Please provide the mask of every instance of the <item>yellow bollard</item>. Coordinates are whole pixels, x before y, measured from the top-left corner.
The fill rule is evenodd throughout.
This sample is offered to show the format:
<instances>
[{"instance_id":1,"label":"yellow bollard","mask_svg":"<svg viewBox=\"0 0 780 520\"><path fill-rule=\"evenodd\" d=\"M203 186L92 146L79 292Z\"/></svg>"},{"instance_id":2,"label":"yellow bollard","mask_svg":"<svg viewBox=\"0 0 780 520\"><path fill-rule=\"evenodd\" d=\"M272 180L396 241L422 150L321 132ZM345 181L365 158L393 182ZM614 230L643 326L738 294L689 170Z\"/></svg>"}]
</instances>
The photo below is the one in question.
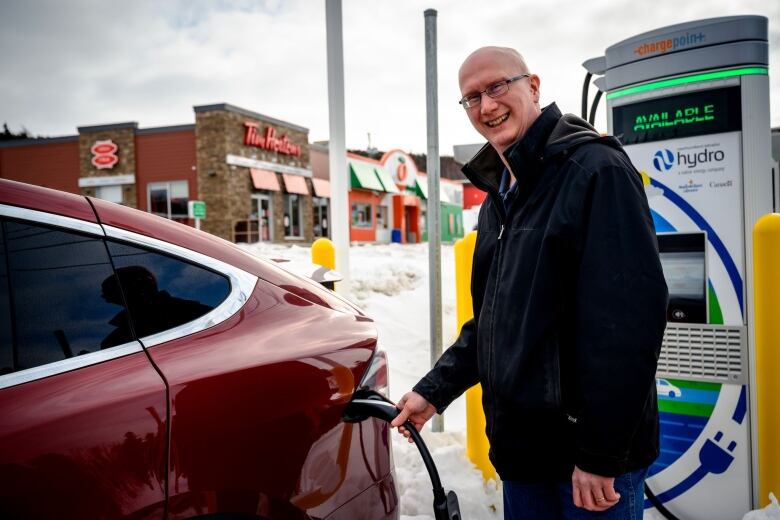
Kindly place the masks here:
<instances>
[{"instance_id":1,"label":"yellow bollard","mask_svg":"<svg viewBox=\"0 0 780 520\"><path fill-rule=\"evenodd\" d=\"M780 376L780 322L777 318L780 290L780 214L774 213L765 215L758 220L753 231L754 275L756 393L758 447L759 507L765 507L769 502L769 492L780 493L780 428Z\"/></svg>"},{"instance_id":2,"label":"yellow bollard","mask_svg":"<svg viewBox=\"0 0 780 520\"><path fill-rule=\"evenodd\" d=\"M496 478L496 472L489 458L489 442L485 433L486 421L482 404L482 390L480 385L476 385L466 391L466 413L467 417L466 434L466 446L468 458L482 471L485 480ZM474 251L477 237L476 231L472 231L463 238L455 242L454 248L456 289L456 300L458 331L462 328L463 324L473 317L471 290L470 286Z\"/></svg>"},{"instance_id":3,"label":"yellow bollard","mask_svg":"<svg viewBox=\"0 0 780 520\"><path fill-rule=\"evenodd\" d=\"M334 270L335 270L335 247L332 241L326 238L320 238L313 242L311 249L311 257L312 263Z\"/></svg>"},{"instance_id":4,"label":"yellow bollard","mask_svg":"<svg viewBox=\"0 0 780 520\"><path fill-rule=\"evenodd\" d=\"M314 241L311 248L311 259L313 263L332 270L335 270L335 247L332 241L323 237ZM322 285L331 290L335 290L337 285L333 282L322 282Z\"/></svg>"},{"instance_id":5,"label":"yellow bollard","mask_svg":"<svg viewBox=\"0 0 780 520\"><path fill-rule=\"evenodd\" d=\"M455 269L456 291L456 309L458 332L464 324L473 317L473 311L470 286L472 270L472 263L476 240L477 232L475 231L470 232L461 239L457 240L454 245Z\"/></svg>"}]
</instances>

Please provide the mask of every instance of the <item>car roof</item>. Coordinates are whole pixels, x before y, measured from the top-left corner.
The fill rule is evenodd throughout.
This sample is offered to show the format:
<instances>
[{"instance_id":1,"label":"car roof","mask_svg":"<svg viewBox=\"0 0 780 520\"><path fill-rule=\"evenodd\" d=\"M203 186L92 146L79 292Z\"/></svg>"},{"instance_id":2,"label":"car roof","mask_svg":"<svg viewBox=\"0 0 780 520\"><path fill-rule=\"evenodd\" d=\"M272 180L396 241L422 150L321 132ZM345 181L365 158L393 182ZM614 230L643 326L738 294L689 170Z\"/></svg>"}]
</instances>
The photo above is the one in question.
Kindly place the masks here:
<instances>
[{"instance_id":1,"label":"car roof","mask_svg":"<svg viewBox=\"0 0 780 520\"><path fill-rule=\"evenodd\" d=\"M86 197L65 192L5 179L0 179L0 203L61 215L86 221L96 223L97 219Z\"/></svg>"}]
</instances>

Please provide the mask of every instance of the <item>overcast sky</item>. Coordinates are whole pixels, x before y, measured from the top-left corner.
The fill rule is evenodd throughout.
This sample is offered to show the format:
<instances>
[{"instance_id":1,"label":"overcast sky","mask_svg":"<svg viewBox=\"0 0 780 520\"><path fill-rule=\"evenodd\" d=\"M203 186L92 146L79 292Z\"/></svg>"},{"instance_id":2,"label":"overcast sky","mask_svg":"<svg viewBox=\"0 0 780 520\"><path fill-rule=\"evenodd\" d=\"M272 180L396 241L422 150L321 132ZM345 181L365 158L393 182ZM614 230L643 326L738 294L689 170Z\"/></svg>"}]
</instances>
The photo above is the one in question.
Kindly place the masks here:
<instances>
[{"instance_id":1,"label":"overcast sky","mask_svg":"<svg viewBox=\"0 0 780 520\"><path fill-rule=\"evenodd\" d=\"M136 121L141 128L194 123L193 105L225 102L310 128L310 142L328 138L325 0L170 0L164 1L0 0L0 124L5 120L14 131L24 127L37 136L75 135L77 126ZM426 151L424 44L424 9L437 9L441 154L452 154L452 145L480 141L458 104L457 70L464 57L478 46L498 44L516 48L524 54L531 70L541 76L542 104L556 101L563 111L579 113L584 59L602 55L606 47L630 36L667 25L709 17L758 13L769 18L770 40L771 126L780 126L780 0L657 0L642 2L623 0L474 1L457 0L343 0L347 147L366 148L370 131L373 145L383 150L398 148L419 153ZM603 102L596 122L600 130L607 130Z\"/></svg>"}]
</instances>

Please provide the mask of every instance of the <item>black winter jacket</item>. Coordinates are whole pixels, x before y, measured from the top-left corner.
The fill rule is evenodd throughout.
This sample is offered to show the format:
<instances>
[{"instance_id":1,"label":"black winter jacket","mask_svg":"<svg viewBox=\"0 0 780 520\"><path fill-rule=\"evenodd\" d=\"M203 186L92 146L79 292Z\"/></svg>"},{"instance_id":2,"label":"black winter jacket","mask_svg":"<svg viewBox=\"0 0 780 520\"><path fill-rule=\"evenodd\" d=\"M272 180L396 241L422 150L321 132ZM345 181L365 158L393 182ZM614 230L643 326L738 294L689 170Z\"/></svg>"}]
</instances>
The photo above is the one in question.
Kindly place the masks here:
<instances>
[{"instance_id":1,"label":"black winter jacket","mask_svg":"<svg viewBox=\"0 0 780 520\"><path fill-rule=\"evenodd\" d=\"M474 319L465 324L458 339L414 389L442 411L455 398L478 381L482 386L491 460L502 479L530 482L570 478L574 463L583 470L605 476L615 476L650 465L658 453L658 413L654 378L666 319L667 289L658 255L656 236L641 178L615 138L600 136L587 122L570 114L562 116L555 104L546 107L523 138L504 152L518 183L518 192L506 211L497 191L504 165L489 143L462 169L472 183L489 194L480 211L471 285Z\"/></svg>"}]
</instances>

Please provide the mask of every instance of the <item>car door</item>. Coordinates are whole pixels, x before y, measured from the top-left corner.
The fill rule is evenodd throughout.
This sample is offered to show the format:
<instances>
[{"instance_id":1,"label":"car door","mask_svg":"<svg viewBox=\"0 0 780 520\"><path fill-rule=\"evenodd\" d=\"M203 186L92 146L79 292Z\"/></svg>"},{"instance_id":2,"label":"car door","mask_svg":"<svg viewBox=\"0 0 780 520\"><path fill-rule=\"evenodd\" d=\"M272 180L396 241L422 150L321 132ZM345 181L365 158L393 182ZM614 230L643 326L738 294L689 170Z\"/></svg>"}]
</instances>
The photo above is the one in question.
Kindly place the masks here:
<instances>
[{"instance_id":1,"label":"car door","mask_svg":"<svg viewBox=\"0 0 780 520\"><path fill-rule=\"evenodd\" d=\"M370 320L330 308L315 293L295 285L278 286L217 259L175 244L106 224L107 243L138 337L170 386L169 519L237 512L258 519L297 519L322 518L364 492L366 497L389 496L373 507L383 512L371 518L390 518L396 502L392 495L389 458L378 456L387 453L387 425L352 425L341 422L341 413L357 385L355 373L362 375L376 345L376 332ZM295 279L280 270L277 277L290 283Z\"/></svg>"},{"instance_id":2,"label":"car door","mask_svg":"<svg viewBox=\"0 0 780 520\"><path fill-rule=\"evenodd\" d=\"M111 291L114 272L100 225L78 219L0 204L0 518L162 518L166 508L167 412L166 386L131 330L122 296Z\"/></svg>"},{"instance_id":3,"label":"car door","mask_svg":"<svg viewBox=\"0 0 780 520\"><path fill-rule=\"evenodd\" d=\"M218 239L171 222L113 204L91 199L107 236L106 240L118 279L128 303L136 335L167 382L169 390L170 443L168 473L168 519L227 514L260 519L397 518L398 512L386 424L345 424L340 417L376 348L376 331L372 321L325 290L255 258Z\"/></svg>"}]
</instances>

